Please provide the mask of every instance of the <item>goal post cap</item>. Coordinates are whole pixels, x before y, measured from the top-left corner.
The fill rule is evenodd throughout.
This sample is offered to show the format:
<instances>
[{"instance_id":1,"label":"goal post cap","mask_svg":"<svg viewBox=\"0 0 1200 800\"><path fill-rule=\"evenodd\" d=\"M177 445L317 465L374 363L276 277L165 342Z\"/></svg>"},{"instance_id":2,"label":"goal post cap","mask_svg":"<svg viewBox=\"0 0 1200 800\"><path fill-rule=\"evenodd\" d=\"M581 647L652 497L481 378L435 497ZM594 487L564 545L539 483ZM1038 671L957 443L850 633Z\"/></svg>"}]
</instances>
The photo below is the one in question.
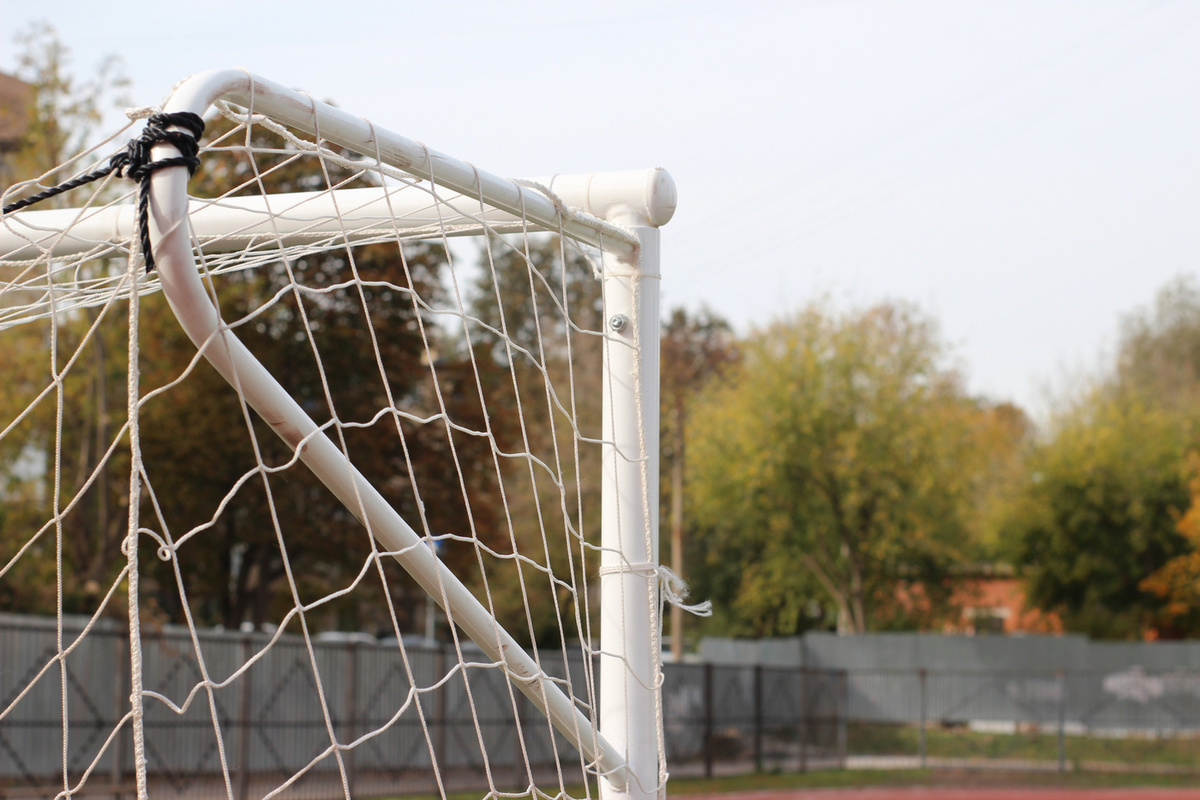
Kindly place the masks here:
<instances>
[{"instance_id":1,"label":"goal post cap","mask_svg":"<svg viewBox=\"0 0 1200 800\"><path fill-rule=\"evenodd\" d=\"M631 217L638 224L660 227L670 221L676 211L677 197L676 185L668 171L660 167L650 169L563 175L556 175L545 182L548 187L570 205L574 205L590 215L613 222L620 218L627 220Z\"/></svg>"}]
</instances>

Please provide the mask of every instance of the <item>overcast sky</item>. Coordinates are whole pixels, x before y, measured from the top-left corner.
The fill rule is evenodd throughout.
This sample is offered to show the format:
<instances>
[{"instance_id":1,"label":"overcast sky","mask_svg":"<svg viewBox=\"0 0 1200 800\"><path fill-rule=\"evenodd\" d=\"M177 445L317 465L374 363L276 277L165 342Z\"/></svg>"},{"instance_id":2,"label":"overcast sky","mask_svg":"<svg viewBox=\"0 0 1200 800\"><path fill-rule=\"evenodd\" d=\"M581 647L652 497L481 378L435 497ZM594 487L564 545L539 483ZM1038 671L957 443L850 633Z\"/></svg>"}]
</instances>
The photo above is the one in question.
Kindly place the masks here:
<instances>
[{"instance_id":1,"label":"overcast sky","mask_svg":"<svg viewBox=\"0 0 1200 800\"><path fill-rule=\"evenodd\" d=\"M122 55L138 105L158 104L180 78L213 67L244 66L505 177L662 165L679 186L679 211L663 234L665 304L711 307L745 330L823 297L844 308L888 300L913 301L939 320L973 392L1044 412L1042 387L1096 368L1115 345L1120 316L1146 306L1166 281L1200 267L1200 3L1087 0L736 2L608 0L604 3L250 0L179 3L0 0L0 71L14 68L14 36L38 19L52 23L71 50L73 71L83 75L109 53Z\"/></svg>"}]
</instances>

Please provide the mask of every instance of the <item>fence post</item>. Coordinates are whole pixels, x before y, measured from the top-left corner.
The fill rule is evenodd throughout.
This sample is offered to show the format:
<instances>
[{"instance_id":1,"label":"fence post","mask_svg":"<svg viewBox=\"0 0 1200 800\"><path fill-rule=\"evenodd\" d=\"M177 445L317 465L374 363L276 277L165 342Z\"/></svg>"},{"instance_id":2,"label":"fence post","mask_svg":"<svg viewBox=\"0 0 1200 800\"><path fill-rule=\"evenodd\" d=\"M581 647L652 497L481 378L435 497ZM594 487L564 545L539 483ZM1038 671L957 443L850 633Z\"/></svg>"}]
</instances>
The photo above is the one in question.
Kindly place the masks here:
<instances>
[{"instance_id":1,"label":"fence post","mask_svg":"<svg viewBox=\"0 0 1200 800\"><path fill-rule=\"evenodd\" d=\"M238 696L239 711L238 716L239 741L238 746L238 797L242 800L250 800L250 730L252 679L250 669L241 674ZM248 664L251 654L251 635L247 633L242 637L239 663Z\"/></svg>"},{"instance_id":2,"label":"fence post","mask_svg":"<svg viewBox=\"0 0 1200 800\"><path fill-rule=\"evenodd\" d=\"M920 717L919 738L919 765L921 769L926 769L927 763L927 670L923 668L919 670L919 713Z\"/></svg>"},{"instance_id":3,"label":"fence post","mask_svg":"<svg viewBox=\"0 0 1200 800\"><path fill-rule=\"evenodd\" d=\"M438 767L436 754L446 753L446 742L449 724L448 715L448 693L450 689L450 681L446 681L435 693L433 738L435 743L435 750L430 755L430 767L440 769L445 767ZM437 644L435 652L435 680L442 680L446 675L447 650L454 647L453 641Z\"/></svg>"},{"instance_id":4,"label":"fence post","mask_svg":"<svg viewBox=\"0 0 1200 800\"><path fill-rule=\"evenodd\" d=\"M761 664L754 667L754 755L756 772L763 772L763 730L764 720L763 697L763 668Z\"/></svg>"},{"instance_id":5,"label":"fence post","mask_svg":"<svg viewBox=\"0 0 1200 800\"><path fill-rule=\"evenodd\" d=\"M839 687L837 706L837 746L839 769L845 769L847 760L849 703L848 686L848 672L844 669L838 671Z\"/></svg>"},{"instance_id":6,"label":"fence post","mask_svg":"<svg viewBox=\"0 0 1200 800\"><path fill-rule=\"evenodd\" d=\"M341 736L342 744L351 744L357 737L357 692L359 665L359 643L351 640L347 645L346 687L344 700L345 708L345 717L344 730ZM349 749L342 752L342 756L346 774L347 786L351 797L355 796L355 750Z\"/></svg>"},{"instance_id":7,"label":"fence post","mask_svg":"<svg viewBox=\"0 0 1200 800\"><path fill-rule=\"evenodd\" d=\"M799 673L799 696L798 700L799 722L799 736L800 760L799 769L801 773L807 772L807 747L809 720L809 713L807 693L808 687L808 667L801 667Z\"/></svg>"},{"instance_id":8,"label":"fence post","mask_svg":"<svg viewBox=\"0 0 1200 800\"><path fill-rule=\"evenodd\" d=\"M128 632L117 632L114 636L116 663L114 671L115 685L114 711L116 720L121 720L132 703L131 696L131 665L128 644ZM110 775L113 786L113 800L120 800L124 781L124 768L126 757L126 731L121 731L114 737Z\"/></svg>"},{"instance_id":9,"label":"fence post","mask_svg":"<svg viewBox=\"0 0 1200 800\"><path fill-rule=\"evenodd\" d=\"M705 778L713 778L714 746L714 711L713 707L714 693L714 667L712 663L705 663L704 668L704 760Z\"/></svg>"},{"instance_id":10,"label":"fence post","mask_svg":"<svg viewBox=\"0 0 1200 800\"><path fill-rule=\"evenodd\" d=\"M1066 708L1066 694L1067 690L1064 669L1057 670L1058 699L1057 741L1058 755L1058 772L1066 772L1065 724Z\"/></svg>"},{"instance_id":11,"label":"fence post","mask_svg":"<svg viewBox=\"0 0 1200 800\"><path fill-rule=\"evenodd\" d=\"M526 752L524 721L526 716L524 713L526 700L525 695L519 692L512 692L512 706L514 729L513 742L513 759L512 772L514 783L521 779L521 773L523 768L527 770L526 780L533 782L533 773L532 754Z\"/></svg>"}]
</instances>

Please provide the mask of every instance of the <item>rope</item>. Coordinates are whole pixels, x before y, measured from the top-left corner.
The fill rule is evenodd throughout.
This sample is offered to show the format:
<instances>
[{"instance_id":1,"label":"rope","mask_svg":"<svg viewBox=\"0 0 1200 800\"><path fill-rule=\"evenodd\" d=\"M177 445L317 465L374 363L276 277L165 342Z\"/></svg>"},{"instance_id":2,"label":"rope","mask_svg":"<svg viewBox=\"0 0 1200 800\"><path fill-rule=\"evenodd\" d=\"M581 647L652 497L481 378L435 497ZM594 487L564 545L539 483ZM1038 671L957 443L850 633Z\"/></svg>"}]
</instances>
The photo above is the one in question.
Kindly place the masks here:
<instances>
[{"instance_id":1,"label":"rope","mask_svg":"<svg viewBox=\"0 0 1200 800\"><path fill-rule=\"evenodd\" d=\"M113 174L140 183L137 207L138 237L147 273L155 269L149 234L148 217L150 178L154 171L168 167L185 166L193 176L200 163L198 156L200 139L205 127L202 117L191 112L153 113L139 137L131 140L125 149L113 155L104 166L2 207L1 212L6 215ZM181 155L152 162L150 153L153 146L162 143L170 144L179 150ZM169 126L183 127L184 131L170 130Z\"/></svg>"},{"instance_id":2,"label":"rope","mask_svg":"<svg viewBox=\"0 0 1200 800\"><path fill-rule=\"evenodd\" d=\"M664 601L694 615L702 617L712 616L712 605L710 600L695 604L685 603L690 591L687 582L667 567L648 563L624 563L608 566L601 566L598 570L598 575L631 574L646 578L658 576Z\"/></svg>"}]
</instances>

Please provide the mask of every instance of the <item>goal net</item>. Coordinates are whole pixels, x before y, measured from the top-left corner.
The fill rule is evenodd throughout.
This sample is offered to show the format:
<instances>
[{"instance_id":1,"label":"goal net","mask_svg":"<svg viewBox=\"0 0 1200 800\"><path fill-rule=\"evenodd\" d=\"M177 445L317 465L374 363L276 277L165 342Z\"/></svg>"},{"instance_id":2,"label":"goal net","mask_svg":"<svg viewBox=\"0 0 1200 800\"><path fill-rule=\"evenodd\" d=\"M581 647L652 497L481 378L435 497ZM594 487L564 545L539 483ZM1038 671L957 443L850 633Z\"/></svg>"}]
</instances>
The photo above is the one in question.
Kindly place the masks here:
<instances>
[{"instance_id":1,"label":"goal net","mask_svg":"<svg viewBox=\"0 0 1200 800\"><path fill-rule=\"evenodd\" d=\"M189 134L176 117L153 117L163 136L143 135L147 176L130 166L16 211L14 202L91 170L138 125L52 171L6 190L0 228L0 792L6 796L359 797L467 791L483 796L647 798L664 793L657 531L658 232L674 210L674 185L662 170L507 181L241 70L215 71L181 83L163 110L205 119L194 176L186 165Z\"/></svg>"}]
</instances>

